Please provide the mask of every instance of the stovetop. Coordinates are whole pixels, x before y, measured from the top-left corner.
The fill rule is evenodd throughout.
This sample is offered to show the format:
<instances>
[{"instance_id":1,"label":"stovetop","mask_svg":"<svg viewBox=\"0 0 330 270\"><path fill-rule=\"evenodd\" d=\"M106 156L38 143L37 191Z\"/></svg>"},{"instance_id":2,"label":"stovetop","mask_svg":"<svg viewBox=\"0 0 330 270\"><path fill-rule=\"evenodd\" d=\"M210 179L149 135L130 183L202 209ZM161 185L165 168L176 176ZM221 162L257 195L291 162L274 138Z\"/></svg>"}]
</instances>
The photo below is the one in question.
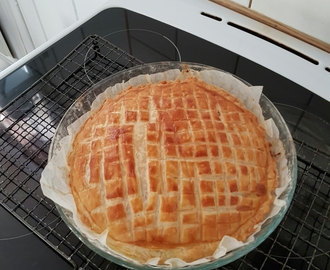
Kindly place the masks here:
<instances>
[{"instance_id":1,"label":"stovetop","mask_svg":"<svg viewBox=\"0 0 330 270\"><path fill-rule=\"evenodd\" d=\"M60 218L53 203L42 195L39 184L40 175L47 162L48 149L57 124L67 109L74 100L96 82L120 70L143 63L172 60L202 63L228 71L255 85L263 85L265 95L275 103L287 122L294 137L298 154L299 166L298 185L290 210L277 230L259 247L241 259L223 268L226 269L328 269L330 265L329 247L330 233L329 206L330 188L329 170L330 158L330 141L327 135L330 128L330 104L320 97L279 75L251 61L196 36L128 10L114 8L103 11L0 81L0 226L0 269L123 269L118 266L105 260L82 244L71 232Z\"/></svg>"}]
</instances>

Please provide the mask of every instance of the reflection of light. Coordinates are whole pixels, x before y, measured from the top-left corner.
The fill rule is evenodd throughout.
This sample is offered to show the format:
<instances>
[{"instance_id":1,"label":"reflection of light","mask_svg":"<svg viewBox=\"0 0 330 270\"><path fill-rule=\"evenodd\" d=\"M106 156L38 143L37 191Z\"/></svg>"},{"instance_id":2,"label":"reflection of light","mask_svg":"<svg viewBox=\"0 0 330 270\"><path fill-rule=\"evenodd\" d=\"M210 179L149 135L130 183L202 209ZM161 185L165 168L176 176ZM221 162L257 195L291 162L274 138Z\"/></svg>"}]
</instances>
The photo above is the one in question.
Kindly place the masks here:
<instances>
[{"instance_id":1,"label":"reflection of light","mask_svg":"<svg viewBox=\"0 0 330 270\"><path fill-rule=\"evenodd\" d=\"M29 70L25 64L22 68L25 72L29 74L30 73Z\"/></svg>"},{"instance_id":2,"label":"reflection of light","mask_svg":"<svg viewBox=\"0 0 330 270\"><path fill-rule=\"evenodd\" d=\"M31 83L34 82L34 77L35 75L31 69L26 65L25 65L20 68L12 75L7 77L5 81L5 87L4 85L5 91L3 92L9 95L10 95L12 91L16 91L18 90L16 88L20 87L25 88L21 90L23 91L31 84L27 85L23 84L29 81L27 80L31 80ZM15 95L17 95L17 92L16 93Z\"/></svg>"},{"instance_id":3,"label":"reflection of light","mask_svg":"<svg viewBox=\"0 0 330 270\"><path fill-rule=\"evenodd\" d=\"M4 115L0 114L0 121L1 121L6 117Z\"/></svg>"}]
</instances>

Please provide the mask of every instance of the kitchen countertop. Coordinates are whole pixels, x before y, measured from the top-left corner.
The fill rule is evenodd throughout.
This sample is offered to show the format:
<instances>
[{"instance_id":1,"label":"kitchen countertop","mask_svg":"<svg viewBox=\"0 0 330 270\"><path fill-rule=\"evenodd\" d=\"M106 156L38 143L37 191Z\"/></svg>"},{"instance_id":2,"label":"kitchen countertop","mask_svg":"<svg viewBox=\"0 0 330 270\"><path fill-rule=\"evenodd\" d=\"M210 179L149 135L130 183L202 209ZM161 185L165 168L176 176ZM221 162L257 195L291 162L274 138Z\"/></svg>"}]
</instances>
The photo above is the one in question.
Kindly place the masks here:
<instances>
[{"instance_id":1,"label":"kitchen countertop","mask_svg":"<svg viewBox=\"0 0 330 270\"><path fill-rule=\"evenodd\" d=\"M21 59L5 70L0 73L0 78L7 75L18 67L56 42L103 10L108 8L121 7L163 22L200 37L242 56L279 74L310 90L326 100L330 101L330 93L327 88L330 83L330 54L309 44L250 18L224 7L208 1L194 0L183 0L179 1L171 0L165 1L142 0L138 2L129 0L112 1L102 1L103 5L93 9L85 16L81 15L77 21ZM83 1L78 4L80 10L84 6ZM33 17L31 23L33 24Z\"/></svg>"},{"instance_id":2,"label":"kitchen countertop","mask_svg":"<svg viewBox=\"0 0 330 270\"><path fill-rule=\"evenodd\" d=\"M11 106L7 107L34 82L38 80L89 35L96 34L108 40L143 62L149 62L169 60L178 60L202 63L220 68L237 75L254 85L264 85L264 92L273 102L286 104L306 110L330 122L330 109L329 102L297 84L274 72L235 53L179 29L122 8L111 8L99 13L85 22L81 27L69 32L63 37L24 61L20 61L9 73L2 76L0 80L0 113L6 114L22 101L18 100ZM21 204L25 204L30 197L19 186L16 191L11 189L11 181L26 181L28 170L34 172L29 177L33 178L34 186L28 189L38 188L38 182L42 168L47 160L47 153L37 151L41 146L39 141L32 150L39 156L30 163L24 162L24 153L17 158L14 152L13 159L7 162L3 157L10 153L10 145L22 143L21 139L11 142L7 132L1 139L0 146L2 158L0 158L0 213L0 269L55 269L68 269L73 267L59 255L18 221L13 215L21 215L22 223L30 223L29 216L21 213ZM12 130L11 122L5 121L10 118L1 116L0 121L0 131ZM39 101L39 97L35 95L25 102L31 108ZM48 129L49 134L43 133L43 140L49 143L54 126ZM21 112L12 115L18 119L24 114L24 107ZM20 173L12 167L16 163L22 162L17 167L21 169ZM37 189L35 198L42 198L42 193ZM15 197L18 191L22 191L21 197ZM62 72L58 79L66 75ZM23 199L20 203L16 200ZM60 91L66 91L65 87ZM40 125L33 128L38 129ZM46 202L47 207L50 202Z\"/></svg>"}]
</instances>

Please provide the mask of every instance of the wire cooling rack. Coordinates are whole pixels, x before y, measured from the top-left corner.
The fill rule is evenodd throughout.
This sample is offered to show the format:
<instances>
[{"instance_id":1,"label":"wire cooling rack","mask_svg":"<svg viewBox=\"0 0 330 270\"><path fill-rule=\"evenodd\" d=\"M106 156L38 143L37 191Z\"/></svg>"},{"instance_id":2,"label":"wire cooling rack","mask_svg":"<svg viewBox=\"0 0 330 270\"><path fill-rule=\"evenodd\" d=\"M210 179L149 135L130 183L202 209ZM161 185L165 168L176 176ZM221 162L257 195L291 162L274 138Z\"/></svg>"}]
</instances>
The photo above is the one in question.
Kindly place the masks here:
<instances>
[{"instance_id":1,"label":"wire cooling rack","mask_svg":"<svg viewBox=\"0 0 330 270\"><path fill-rule=\"evenodd\" d=\"M39 183L41 173L47 162L48 149L58 123L69 106L86 90L91 86L102 79L116 72L143 63L130 55L98 36L89 36L66 57L32 86L5 107L0 112L0 204L36 235L51 247L61 256L71 263L74 269L124 269L104 259L85 246L71 231L61 219L52 201L43 196ZM298 182L292 203L288 212L279 226L260 246L245 256L221 269L318 269L325 270L330 269L330 159L329 152L325 152L311 146L305 141L300 141L295 137L295 143L298 155Z\"/></svg>"}]
</instances>

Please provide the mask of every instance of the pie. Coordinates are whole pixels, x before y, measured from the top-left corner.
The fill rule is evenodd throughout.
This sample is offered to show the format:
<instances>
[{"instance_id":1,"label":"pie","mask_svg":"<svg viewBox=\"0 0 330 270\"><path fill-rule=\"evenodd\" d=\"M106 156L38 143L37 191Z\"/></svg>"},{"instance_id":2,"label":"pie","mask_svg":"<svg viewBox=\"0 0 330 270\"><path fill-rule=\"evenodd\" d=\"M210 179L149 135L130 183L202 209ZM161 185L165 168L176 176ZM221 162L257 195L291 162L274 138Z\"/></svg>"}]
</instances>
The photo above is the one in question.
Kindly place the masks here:
<instances>
[{"instance_id":1,"label":"pie","mask_svg":"<svg viewBox=\"0 0 330 270\"><path fill-rule=\"evenodd\" d=\"M265 130L255 115L251 112L236 98L225 91L191 76L181 80L165 81L130 87L112 98L106 99L99 109L93 111L74 138L67 160L69 168L69 184L81 222L92 231L98 234L106 233L106 241L111 250L142 263L152 258L159 257L162 265L168 258L178 258L189 262L212 255L225 235L231 236L243 242L255 231L255 225L263 221L270 210L275 197L274 192L278 185L276 163L271 153Z\"/></svg>"}]
</instances>

